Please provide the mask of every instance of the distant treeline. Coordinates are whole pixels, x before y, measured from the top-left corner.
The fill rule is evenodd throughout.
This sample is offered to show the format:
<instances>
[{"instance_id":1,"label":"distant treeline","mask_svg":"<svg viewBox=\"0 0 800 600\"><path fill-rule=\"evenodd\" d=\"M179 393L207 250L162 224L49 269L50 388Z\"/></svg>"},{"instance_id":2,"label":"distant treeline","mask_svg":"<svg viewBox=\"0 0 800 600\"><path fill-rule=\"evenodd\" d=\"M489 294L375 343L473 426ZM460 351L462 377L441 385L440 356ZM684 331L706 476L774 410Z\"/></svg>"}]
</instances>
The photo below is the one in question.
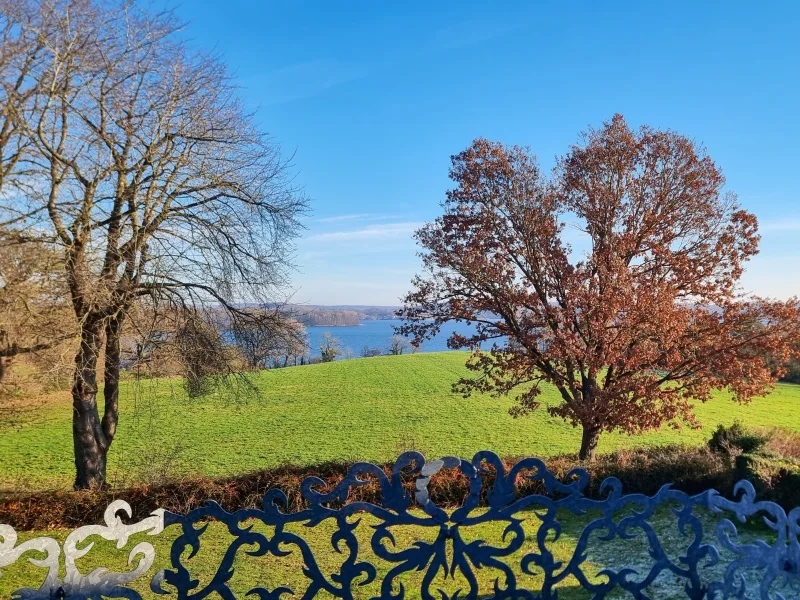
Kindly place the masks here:
<instances>
[{"instance_id":1,"label":"distant treeline","mask_svg":"<svg viewBox=\"0 0 800 600\"><path fill-rule=\"evenodd\" d=\"M358 312L350 310L313 309L312 311L295 315L295 319L306 326L328 327L349 326L355 326L360 324L361 317Z\"/></svg>"},{"instance_id":2,"label":"distant treeline","mask_svg":"<svg viewBox=\"0 0 800 600\"><path fill-rule=\"evenodd\" d=\"M347 306L326 307L305 305L291 307L290 311L295 319L306 326L325 327L350 326L359 325L362 320L384 320L396 318L395 313L397 307Z\"/></svg>"}]
</instances>

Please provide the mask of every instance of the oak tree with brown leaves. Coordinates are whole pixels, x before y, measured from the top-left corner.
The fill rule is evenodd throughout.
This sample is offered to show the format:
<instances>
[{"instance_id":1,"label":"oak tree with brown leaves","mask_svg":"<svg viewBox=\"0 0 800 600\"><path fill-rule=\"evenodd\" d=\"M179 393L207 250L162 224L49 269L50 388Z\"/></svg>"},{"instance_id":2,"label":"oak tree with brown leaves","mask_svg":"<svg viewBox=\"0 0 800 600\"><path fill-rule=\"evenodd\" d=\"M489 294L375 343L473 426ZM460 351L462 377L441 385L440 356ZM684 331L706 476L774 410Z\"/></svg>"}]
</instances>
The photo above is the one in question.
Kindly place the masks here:
<instances>
[{"instance_id":1,"label":"oak tree with brown leaves","mask_svg":"<svg viewBox=\"0 0 800 600\"><path fill-rule=\"evenodd\" d=\"M734 194L724 191L723 173L699 145L674 132L643 127L634 132L618 114L598 130L589 130L557 163L551 178L543 175L529 150L480 139L452 159L450 175L456 186L447 193L443 215L416 232L426 274L415 278L413 291L404 298L402 334L413 335L418 342L435 335L446 321L470 322L476 326L473 336L451 335L449 347L474 349L466 366L477 375L460 380L453 388L467 396L473 392L489 392L499 396L518 390L513 415L536 410L542 382L554 385L562 400L546 410L583 429L580 459L592 459L601 433L616 429L635 434L667 424L694 423L692 403L709 401L715 389L727 389L741 403L768 392L780 373L769 367L767 355L786 362L800 341L800 305L796 299L785 302L742 295L739 284L745 262L758 252L756 216L741 209ZM565 239L566 222L582 231L589 250L575 253ZM491 351L480 351L480 343L493 342Z\"/></svg>"}]
</instances>

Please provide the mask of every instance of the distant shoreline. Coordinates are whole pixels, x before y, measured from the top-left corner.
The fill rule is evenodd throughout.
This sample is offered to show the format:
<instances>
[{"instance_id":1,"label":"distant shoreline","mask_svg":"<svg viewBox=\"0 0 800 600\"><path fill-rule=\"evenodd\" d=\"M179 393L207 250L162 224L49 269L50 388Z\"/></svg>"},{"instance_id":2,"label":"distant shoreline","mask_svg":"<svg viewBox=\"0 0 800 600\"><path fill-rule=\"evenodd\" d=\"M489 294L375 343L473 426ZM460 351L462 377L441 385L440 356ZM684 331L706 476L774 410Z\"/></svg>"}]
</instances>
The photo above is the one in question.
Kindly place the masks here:
<instances>
[{"instance_id":1,"label":"distant shoreline","mask_svg":"<svg viewBox=\"0 0 800 600\"><path fill-rule=\"evenodd\" d=\"M322 327L344 327L360 325L362 321L388 321L396 319L397 307L362 307L358 309L352 308L312 306L304 306L302 307L292 307L293 317L305 326Z\"/></svg>"}]
</instances>

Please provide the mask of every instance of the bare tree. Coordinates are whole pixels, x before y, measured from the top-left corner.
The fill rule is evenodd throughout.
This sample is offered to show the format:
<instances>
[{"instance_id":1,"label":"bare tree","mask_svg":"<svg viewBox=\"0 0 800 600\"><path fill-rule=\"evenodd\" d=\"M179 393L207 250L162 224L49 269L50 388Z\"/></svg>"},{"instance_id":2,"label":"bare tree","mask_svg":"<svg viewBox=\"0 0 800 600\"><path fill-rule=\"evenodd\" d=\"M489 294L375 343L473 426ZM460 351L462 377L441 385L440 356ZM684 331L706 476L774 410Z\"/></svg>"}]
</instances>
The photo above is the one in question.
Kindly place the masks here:
<instances>
[{"instance_id":1,"label":"bare tree","mask_svg":"<svg viewBox=\"0 0 800 600\"><path fill-rule=\"evenodd\" d=\"M299 228L297 217L306 205L287 177L287 164L276 147L244 110L225 66L213 56L192 52L177 35L181 25L170 12L151 13L128 1L58 0L41 4L20 0L0 0L10 47L20 46L1 78L10 82L26 68L24 81L36 88L9 117L21 141L8 146L25 150L14 166L15 177L6 181L0 203L0 222L20 233L43 230L63 249L65 273L74 314L80 326L80 347L75 358L73 428L77 489L104 485L106 456L117 430L121 337L127 314L141 301L191 312L213 305L225 311L231 320L250 319L241 302L273 302L287 282L289 249ZM102 419L97 405L99 357L103 349L104 406ZM30 64L23 59L25 51L37 57Z\"/></svg>"},{"instance_id":2,"label":"bare tree","mask_svg":"<svg viewBox=\"0 0 800 600\"><path fill-rule=\"evenodd\" d=\"M61 254L49 246L19 240L0 228L0 427L13 425L32 416L32 410L40 406L42 401L32 401L31 396L55 387L69 371L68 357L73 350L77 326L69 299L61 265ZM24 362L25 369L14 369L14 363Z\"/></svg>"},{"instance_id":3,"label":"bare tree","mask_svg":"<svg viewBox=\"0 0 800 600\"><path fill-rule=\"evenodd\" d=\"M22 242L0 229L0 383L9 364L16 357L46 352L63 342L73 339L78 328L69 300L60 253L46 245L30 241Z\"/></svg>"},{"instance_id":4,"label":"bare tree","mask_svg":"<svg viewBox=\"0 0 800 600\"><path fill-rule=\"evenodd\" d=\"M236 346L251 369L264 369L270 366L283 367L305 354L307 346L305 327L276 308L268 309L261 308L248 311L251 319L238 319L234 324L233 334Z\"/></svg>"},{"instance_id":5,"label":"bare tree","mask_svg":"<svg viewBox=\"0 0 800 600\"><path fill-rule=\"evenodd\" d=\"M330 362L334 361L336 357L342 355L341 341L326 331L321 335L319 342L319 349L321 357L321 362Z\"/></svg>"},{"instance_id":6,"label":"bare tree","mask_svg":"<svg viewBox=\"0 0 800 600\"><path fill-rule=\"evenodd\" d=\"M366 358L371 357L380 356L382 353L381 349L377 347L372 347L365 345L361 351L360 356Z\"/></svg>"},{"instance_id":7,"label":"bare tree","mask_svg":"<svg viewBox=\"0 0 800 600\"><path fill-rule=\"evenodd\" d=\"M184 370L186 390L190 398L204 396L214 389L221 378L231 375L232 349L225 342L218 331L199 314L194 314L185 320L176 331L174 343Z\"/></svg>"},{"instance_id":8,"label":"bare tree","mask_svg":"<svg viewBox=\"0 0 800 600\"><path fill-rule=\"evenodd\" d=\"M401 335L394 335L390 340L389 345L386 352L391 355L401 355L407 352L411 351L412 347L408 339Z\"/></svg>"},{"instance_id":9,"label":"bare tree","mask_svg":"<svg viewBox=\"0 0 800 600\"><path fill-rule=\"evenodd\" d=\"M293 320L289 320L279 344L273 362L273 366L277 366L275 362L283 358L281 366L286 367L292 365L296 366L304 363L305 357L309 350L309 345L306 328L303 324Z\"/></svg>"},{"instance_id":10,"label":"bare tree","mask_svg":"<svg viewBox=\"0 0 800 600\"><path fill-rule=\"evenodd\" d=\"M30 74L41 67L46 47L46 35L39 36L37 31L19 28L20 22L36 21L36 9L33 3L2 0L0 4L0 193L9 193L9 188L19 187L21 192L30 191L27 186L33 182L30 176L36 172L30 161L30 151L33 145L31 138L24 133L24 123L33 116L32 112L37 105L36 98L38 87L36 80ZM12 222L26 219L26 212L14 214L13 209L8 207Z\"/></svg>"},{"instance_id":11,"label":"bare tree","mask_svg":"<svg viewBox=\"0 0 800 600\"><path fill-rule=\"evenodd\" d=\"M4 378L8 367L16 357L41 355L67 339L74 319L64 318L64 278L57 275L60 256L51 247L43 246L49 240L36 231L29 234L3 226L0 230L0 383ZM28 192L35 171L29 161L32 142L23 132L23 124L30 111L37 87L29 75L40 64L44 41L33 35L20 33L16 20L7 16L4 3L0 3L0 197L5 209L4 221L10 225L26 220L26 211L18 212L6 201L6 196ZM30 19L33 11L31 6L20 4L17 11L18 19ZM4 409L3 417L11 414ZM11 406L4 402L4 408Z\"/></svg>"}]
</instances>

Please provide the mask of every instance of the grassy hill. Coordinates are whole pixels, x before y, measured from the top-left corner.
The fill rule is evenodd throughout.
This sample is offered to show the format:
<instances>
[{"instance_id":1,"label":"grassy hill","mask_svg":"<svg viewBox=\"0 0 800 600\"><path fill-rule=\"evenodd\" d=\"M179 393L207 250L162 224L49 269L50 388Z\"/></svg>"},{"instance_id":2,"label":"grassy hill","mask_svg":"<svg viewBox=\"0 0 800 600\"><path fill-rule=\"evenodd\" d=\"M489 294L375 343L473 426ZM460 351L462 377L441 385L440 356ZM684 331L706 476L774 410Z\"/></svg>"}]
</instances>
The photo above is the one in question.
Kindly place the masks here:
<instances>
[{"instance_id":1,"label":"grassy hill","mask_svg":"<svg viewBox=\"0 0 800 600\"><path fill-rule=\"evenodd\" d=\"M109 470L113 485L177 474L231 475L287 462L309 464L331 459L388 461L406 449L417 449L432 457L450 454L470 456L479 449L491 449L502 455L536 455L544 457L577 451L581 433L542 410L527 418L514 419L507 414L512 400L478 396L466 400L450 392L451 384L464 374L465 353L450 352L352 360L263 372L253 377L261 393L240 403L217 398L188 400L178 379L125 383L121 390L121 422L109 459ZM71 411L68 396L63 394L51 399L30 425L0 432L0 489L39 489L71 486L72 473ZM774 393L743 407L732 403L724 392L696 410L704 429L663 430L636 437L619 434L602 436L599 452L629 446L674 443L703 444L718 423L731 423L736 417L753 426L781 426L800 432L800 386L779 385ZM554 388L546 388L542 404L558 401Z\"/></svg>"}]
</instances>

